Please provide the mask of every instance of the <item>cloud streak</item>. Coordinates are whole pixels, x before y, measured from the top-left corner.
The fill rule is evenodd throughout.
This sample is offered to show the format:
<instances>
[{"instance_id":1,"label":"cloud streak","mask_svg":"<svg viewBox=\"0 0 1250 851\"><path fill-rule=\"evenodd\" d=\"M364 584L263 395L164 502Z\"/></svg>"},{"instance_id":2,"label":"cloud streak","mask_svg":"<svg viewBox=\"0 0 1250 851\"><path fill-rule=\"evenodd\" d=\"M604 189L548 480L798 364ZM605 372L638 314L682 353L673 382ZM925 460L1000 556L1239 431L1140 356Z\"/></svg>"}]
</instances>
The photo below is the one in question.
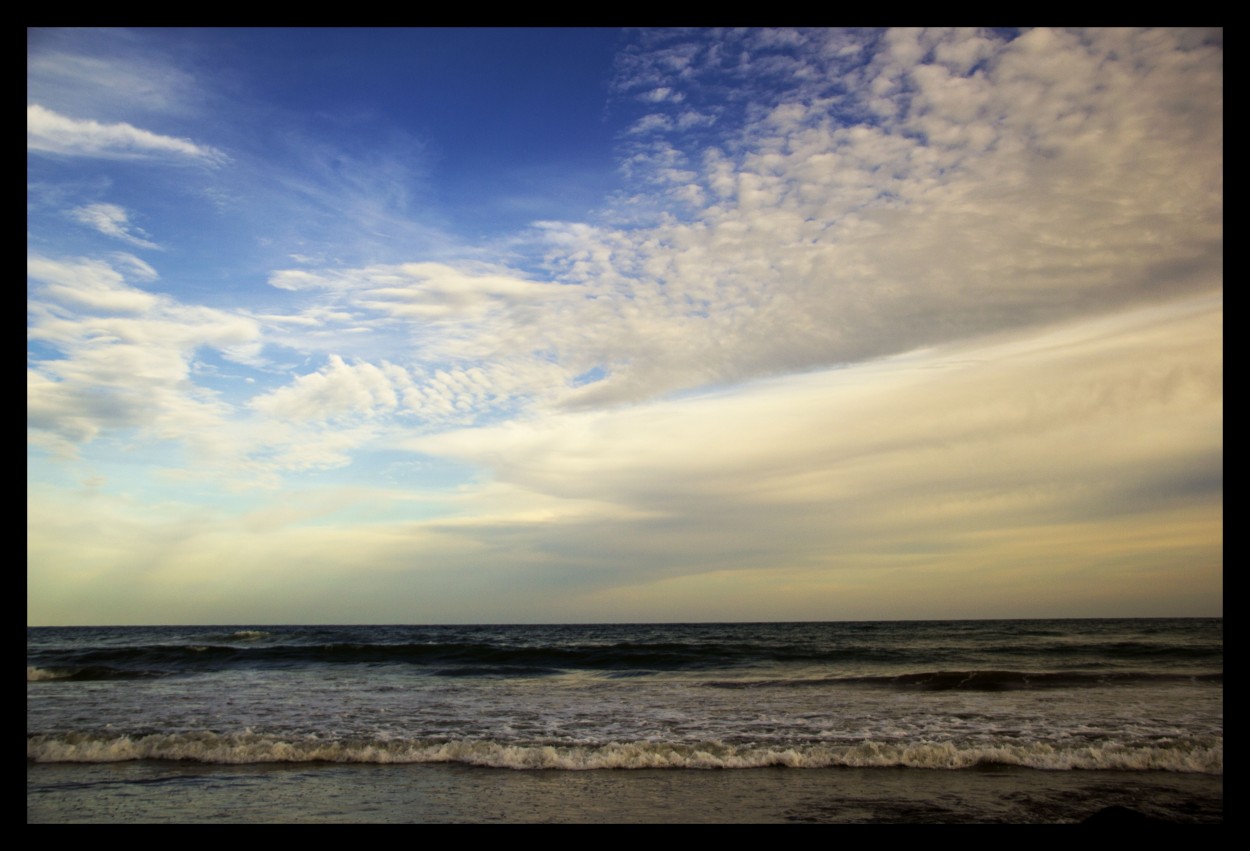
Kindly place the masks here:
<instances>
[{"instance_id":1,"label":"cloud streak","mask_svg":"<svg viewBox=\"0 0 1250 851\"><path fill-rule=\"evenodd\" d=\"M161 247L148 239L142 230L130 225L127 211L115 204L98 203L74 209L70 214L74 219L93 228L103 234L123 241L136 247L155 250Z\"/></svg>"},{"instance_id":2,"label":"cloud streak","mask_svg":"<svg viewBox=\"0 0 1250 851\"><path fill-rule=\"evenodd\" d=\"M212 147L197 144L187 139L162 135L124 123L104 123L67 117L37 104L29 104L27 110L27 150L42 154L122 159L154 157L216 165L228 159L224 153Z\"/></svg>"}]
</instances>

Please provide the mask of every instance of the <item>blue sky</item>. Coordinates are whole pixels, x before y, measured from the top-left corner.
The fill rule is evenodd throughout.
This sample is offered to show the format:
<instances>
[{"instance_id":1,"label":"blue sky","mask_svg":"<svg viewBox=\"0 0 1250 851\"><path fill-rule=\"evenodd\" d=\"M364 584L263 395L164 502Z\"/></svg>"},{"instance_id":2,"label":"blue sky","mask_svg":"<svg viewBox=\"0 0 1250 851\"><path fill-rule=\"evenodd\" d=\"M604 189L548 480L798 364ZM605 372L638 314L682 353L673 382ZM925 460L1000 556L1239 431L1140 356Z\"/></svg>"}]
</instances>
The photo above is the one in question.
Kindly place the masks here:
<instances>
[{"instance_id":1,"label":"blue sky","mask_svg":"<svg viewBox=\"0 0 1250 851\"><path fill-rule=\"evenodd\" d=\"M1209 30L33 30L28 31L28 623L483 622L758 620L1222 614L1222 32Z\"/></svg>"}]
</instances>

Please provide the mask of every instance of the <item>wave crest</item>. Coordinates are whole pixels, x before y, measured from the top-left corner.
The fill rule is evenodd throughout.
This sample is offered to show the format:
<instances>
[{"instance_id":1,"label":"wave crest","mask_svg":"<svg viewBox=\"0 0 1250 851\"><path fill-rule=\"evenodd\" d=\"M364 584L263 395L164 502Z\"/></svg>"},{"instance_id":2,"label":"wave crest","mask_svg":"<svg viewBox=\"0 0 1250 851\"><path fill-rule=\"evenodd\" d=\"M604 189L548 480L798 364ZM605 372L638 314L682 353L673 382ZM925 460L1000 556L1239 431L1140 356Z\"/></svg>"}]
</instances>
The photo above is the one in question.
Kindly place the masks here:
<instances>
[{"instance_id":1,"label":"wave crest","mask_svg":"<svg viewBox=\"0 0 1250 851\"><path fill-rule=\"evenodd\" d=\"M306 762L370 763L382 764L451 763L523 770L664 769L741 769L785 766L790 768L901 767L955 770L990 764L1010 765L1045 770L1159 770L1191 773L1222 774L1223 755L1222 738L1172 740L1142 746L1111 742L1098 745L1064 746L1048 744L957 745L950 743L895 744L872 742L849 745L808 744L780 747L707 742L692 744L632 742L592 745L522 744L485 740L436 741L288 739L250 732L225 734L201 733L135 736L86 734L34 735L28 737L27 759L40 762L110 762L136 760L180 760L227 764Z\"/></svg>"}]
</instances>

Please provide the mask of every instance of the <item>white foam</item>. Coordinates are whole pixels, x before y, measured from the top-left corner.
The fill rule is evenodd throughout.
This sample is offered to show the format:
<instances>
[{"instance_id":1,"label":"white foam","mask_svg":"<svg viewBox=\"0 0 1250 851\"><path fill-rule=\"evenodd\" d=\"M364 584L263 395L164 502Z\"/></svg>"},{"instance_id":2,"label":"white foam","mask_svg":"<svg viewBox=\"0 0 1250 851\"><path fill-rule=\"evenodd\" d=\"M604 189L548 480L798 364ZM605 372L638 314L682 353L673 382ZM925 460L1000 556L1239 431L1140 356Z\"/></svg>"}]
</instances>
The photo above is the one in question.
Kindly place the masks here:
<instances>
[{"instance_id":1,"label":"white foam","mask_svg":"<svg viewBox=\"0 0 1250 851\"><path fill-rule=\"evenodd\" d=\"M28 737L28 758L39 762L108 762L147 759L180 760L233 764L277 762L408 763L450 762L498 768L582 770L601 769L738 769L780 766L799 768L862 767L905 767L946 770L970 768L979 764L1005 764L1045 770L1099 769L1148 770L1222 774L1222 739L1204 742L1180 740L1141 746L1107 743L1098 746L1062 747L1046 744L959 747L950 743L898 745L868 741L854 746L809 744L778 748L711 742L687 745L646 742L612 743L600 746L512 744L485 739L444 742L359 740L285 739L248 732L227 735L208 733L110 737L81 734Z\"/></svg>"},{"instance_id":2,"label":"white foam","mask_svg":"<svg viewBox=\"0 0 1250 851\"><path fill-rule=\"evenodd\" d=\"M50 680L62 679L72 676L74 672L61 669L46 669L33 666L27 666L27 681L30 682Z\"/></svg>"}]
</instances>

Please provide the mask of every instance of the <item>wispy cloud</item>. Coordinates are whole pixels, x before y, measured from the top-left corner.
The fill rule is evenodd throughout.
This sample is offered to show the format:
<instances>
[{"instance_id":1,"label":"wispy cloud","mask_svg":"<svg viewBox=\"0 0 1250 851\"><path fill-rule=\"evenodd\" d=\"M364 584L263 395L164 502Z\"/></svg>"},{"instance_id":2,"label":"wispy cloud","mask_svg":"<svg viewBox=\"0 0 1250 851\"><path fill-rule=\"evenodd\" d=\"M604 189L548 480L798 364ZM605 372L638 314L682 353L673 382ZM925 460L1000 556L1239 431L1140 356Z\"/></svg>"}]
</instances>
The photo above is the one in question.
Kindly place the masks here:
<instances>
[{"instance_id":1,"label":"wispy cloud","mask_svg":"<svg viewBox=\"0 0 1250 851\"><path fill-rule=\"evenodd\" d=\"M162 135L124 123L104 123L67 117L37 104L30 104L27 109L28 129L27 142L28 150L44 154L122 159L154 157L197 162L213 165L226 161L226 154L212 147L198 144L188 139Z\"/></svg>"},{"instance_id":2,"label":"wispy cloud","mask_svg":"<svg viewBox=\"0 0 1250 851\"><path fill-rule=\"evenodd\" d=\"M76 220L88 225L103 234L123 241L137 247L149 249L160 249L159 245L146 238L146 234L140 229L130 224L127 211L120 206L106 203L98 203L74 209L69 214Z\"/></svg>"},{"instance_id":3,"label":"wispy cloud","mask_svg":"<svg viewBox=\"0 0 1250 851\"><path fill-rule=\"evenodd\" d=\"M31 38L40 48L27 53L27 92L29 100L64 113L99 116L101 112L139 112L151 115L188 115L204 104L205 96L192 74L166 57L151 50L156 40L142 38L142 32L112 29L73 33L63 30L40 30ZM63 49L56 49L57 42L62 42Z\"/></svg>"}]
</instances>

